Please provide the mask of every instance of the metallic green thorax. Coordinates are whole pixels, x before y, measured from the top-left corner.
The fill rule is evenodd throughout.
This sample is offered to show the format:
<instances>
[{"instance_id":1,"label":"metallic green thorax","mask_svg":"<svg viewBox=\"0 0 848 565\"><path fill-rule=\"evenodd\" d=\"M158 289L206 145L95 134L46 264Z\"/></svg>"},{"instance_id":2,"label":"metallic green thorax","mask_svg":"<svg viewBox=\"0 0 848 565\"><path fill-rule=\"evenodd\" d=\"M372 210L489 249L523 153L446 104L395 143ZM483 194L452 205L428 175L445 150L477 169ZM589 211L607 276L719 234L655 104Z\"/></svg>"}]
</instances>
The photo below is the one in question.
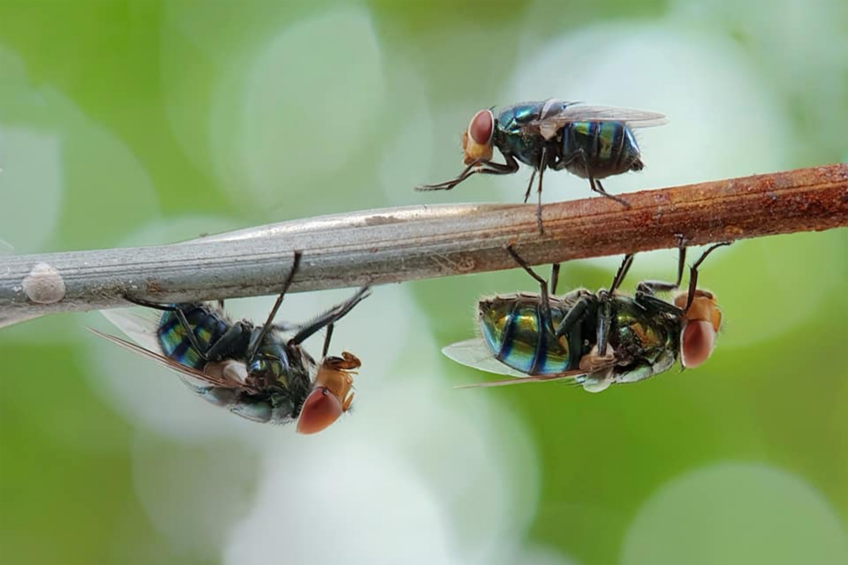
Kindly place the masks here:
<instances>
[{"instance_id":1,"label":"metallic green thorax","mask_svg":"<svg viewBox=\"0 0 848 565\"><path fill-rule=\"evenodd\" d=\"M308 369L304 367L303 360L312 358L297 346L290 348L283 341L276 339L272 333L270 340L267 336L249 363L248 368L251 375L260 380L267 386L284 388L290 396L298 398L305 398L311 387L311 381ZM297 351L289 350L297 347Z\"/></svg>"},{"instance_id":2,"label":"metallic green thorax","mask_svg":"<svg viewBox=\"0 0 848 565\"><path fill-rule=\"evenodd\" d=\"M519 161L529 166L538 167L540 163L542 150L546 140L537 135L527 135L523 128L532 121L538 120L547 101L538 102L529 102L505 107L499 112L496 118L495 145L503 152L511 154Z\"/></svg>"},{"instance_id":3,"label":"metallic green thorax","mask_svg":"<svg viewBox=\"0 0 848 565\"><path fill-rule=\"evenodd\" d=\"M681 327L680 319L667 313L651 312L636 303L633 298L625 296L616 296L613 301L613 315L610 336L610 344L618 356L629 361L624 363L616 372L618 382L635 382L663 372L669 369L677 360Z\"/></svg>"}]
</instances>

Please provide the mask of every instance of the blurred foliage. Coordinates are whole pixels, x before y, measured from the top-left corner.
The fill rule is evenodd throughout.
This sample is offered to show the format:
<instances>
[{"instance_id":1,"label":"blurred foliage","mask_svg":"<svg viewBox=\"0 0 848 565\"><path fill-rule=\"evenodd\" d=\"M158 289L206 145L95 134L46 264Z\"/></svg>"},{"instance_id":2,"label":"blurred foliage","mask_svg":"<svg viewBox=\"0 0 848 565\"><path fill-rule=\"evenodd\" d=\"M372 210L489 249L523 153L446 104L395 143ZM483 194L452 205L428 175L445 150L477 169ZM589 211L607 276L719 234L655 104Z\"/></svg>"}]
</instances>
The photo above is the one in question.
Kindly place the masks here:
<instances>
[{"instance_id":1,"label":"blurred foliage","mask_svg":"<svg viewBox=\"0 0 848 565\"><path fill-rule=\"evenodd\" d=\"M0 235L24 252L112 246L156 220L207 214L244 226L308 215L424 200L403 185L391 197L379 190L382 154L392 148L420 96L450 113L489 104L519 63L518 44L537 45L554 36L598 22L645 21L675 10L674 2L548 2L412 1L374 0L364 3L381 44L378 66L385 73L385 97L376 99L377 115L339 164L281 188L265 186L242 198L242 176L225 171L243 144L235 117L212 119L228 112L246 74L238 74L274 31L341 3L319 2L62 1L4 0L0 5L0 124L4 131L27 129L61 139L61 206L54 224L44 223L45 243L29 247L0 223ZM689 470L728 461L770 465L805 479L836 511L843 531L848 520L848 364L845 353L848 300L848 232L841 230L739 243L706 263L702 281L719 295L727 322L714 357L702 368L593 396L566 386L527 386L474 392L510 408L528 428L539 456L541 479L537 515L527 536L585 564L619 562L628 528L646 500L667 482ZM39 320L0 332L0 561L7 563L213 563L220 558L179 547L152 524L133 487L133 449L144 439L165 453L182 453L186 445L137 428L83 377L91 370L81 327L92 318L67 316ZM769 56L766 23L752 33L746 22L716 9L714 20L695 20L732 38L763 73L759 78L781 101L782 118L797 134L784 168L830 162L847 157L843 129L848 109L830 105L833 86L800 94L786 74ZM467 338L472 330L473 306L479 294L536 289L519 271L411 283L409 287L425 318L407 321L442 345ZM319 155L334 155L334 115L374 111L367 100L348 108L348 92L338 90L319 108L279 108L280 115L327 114ZM438 116L433 118L433 170L407 184L434 180L457 165L456 133L463 125L444 130ZM561 286L597 288L608 285L612 264L583 263L565 266ZM487 377L443 360L439 366L451 383L478 381ZM493 198L484 181L460 195L444 194L444 201ZM848 31L843 25L832 50L847 54ZM395 168L401 171L418 157L412 150ZM649 268L637 266L635 276L658 278ZM293 144L311 132L285 132ZM413 66L419 82L410 82L406 67ZM772 5L763 1L755 11L767 13ZM332 48L326 45L304 45L303 50ZM826 121L815 113L824 104Z\"/></svg>"}]
</instances>

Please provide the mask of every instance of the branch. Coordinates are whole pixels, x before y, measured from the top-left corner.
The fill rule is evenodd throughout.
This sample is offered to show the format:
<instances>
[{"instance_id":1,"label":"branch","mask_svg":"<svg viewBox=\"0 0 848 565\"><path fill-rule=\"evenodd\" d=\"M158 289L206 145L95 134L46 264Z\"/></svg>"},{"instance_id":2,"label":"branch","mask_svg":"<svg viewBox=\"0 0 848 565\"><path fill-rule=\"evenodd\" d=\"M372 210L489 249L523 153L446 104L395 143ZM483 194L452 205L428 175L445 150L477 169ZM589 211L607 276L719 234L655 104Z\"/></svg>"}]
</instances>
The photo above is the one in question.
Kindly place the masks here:
<instances>
[{"instance_id":1,"label":"branch","mask_svg":"<svg viewBox=\"0 0 848 565\"><path fill-rule=\"evenodd\" d=\"M123 296L164 303L276 294L291 265L294 250L303 250L303 258L291 288L293 292L408 281L514 268L513 260L503 251L503 245L512 239L530 264L558 262L581 258L676 247L679 233L691 245L805 231L819 231L848 225L848 163L626 194L630 208L600 197L543 206L544 235L536 233L535 204L470 204L402 207L304 219L243 230L166 246L85 251L5 257L0 262L0 326L50 313L99 309L126 306Z\"/></svg>"}]
</instances>

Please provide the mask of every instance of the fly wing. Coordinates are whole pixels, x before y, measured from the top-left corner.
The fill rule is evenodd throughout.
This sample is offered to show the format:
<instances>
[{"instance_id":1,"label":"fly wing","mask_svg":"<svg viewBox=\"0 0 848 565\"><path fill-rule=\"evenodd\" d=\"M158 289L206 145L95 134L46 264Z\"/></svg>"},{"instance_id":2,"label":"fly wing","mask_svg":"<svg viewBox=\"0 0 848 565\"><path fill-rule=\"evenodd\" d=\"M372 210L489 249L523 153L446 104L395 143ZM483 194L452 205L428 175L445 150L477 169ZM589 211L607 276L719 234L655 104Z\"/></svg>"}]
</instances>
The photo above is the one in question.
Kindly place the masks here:
<instances>
[{"instance_id":1,"label":"fly wing","mask_svg":"<svg viewBox=\"0 0 848 565\"><path fill-rule=\"evenodd\" d=\"M538 132L546 139L552 139L560 129L569 123L578 122L603 122L608 121L623 122L634 128L650 127L663 125L668 121L665 115L655 112L631 109L599 106L583 106L572 103L561 103L545 108L540 119L529 122L525 127L532 132Z\"/></svg>"},{"instance_id":2,"label":"fly wing","mask_svg":"<svg viewBox=\"0 0 848 565\"><path fill-rule=\"evenodd\" d=\"M443 348L442 353L446 356L454 361L466 366L491 373L505 375L517 378L527 378L528 375L515 370L502 363L495 358L481 338L474 338L456 343Z\"/></svg>"},{"instance_id":3,"label":"fly wing","mask_svg":"<svg viewBox=\"0 0 848 565\"><path fill-rule=\"evenodd\" d=\"M613 357L603 363L595 363L590 371L578 369L550 375L529 375L515 370L498 361L491 353L482 338L474 338L447 346L441 351L449 358L461 364L491 373L505 375L512 378L493 381L460 385L454 388L470 388L491 387L541 382L549 382L565 380L571 380L575 386L582 386L587 392L601 392L615 382L613 371L616 363Z\"/></svg>"},{"instance_id":4,"label":"fly wing","mask_svg":"<svg viewBox=\"0 0 848 565\"><path fill-rule=\"evenodd\" d=\"M151 351L159 351L159 345L157 333L161 312L151 309L125 308L99 311L103 316L124 333L128 337L144 348Z\"/></svg>"},{"instance_id":5,"label":"fly wing","mask_svg":"<svg viewBox=\"0 0 848 565\"><path fill-rule=\"evenodd\" d=\"M597 106L568 106L555 118L563 123L579 121L622 121L633 127L647 127L663 125L668 121L665 115L655 112L631 109Z\"/></svg>"},{"instance_id":6,"label":"fly wing","mask_svg":"<svg viewBox=\"0 0 848 565\"><path fill-rule=\"evenodd\" d=\"M91 332L103 338L140 355L147 357L156 361L167 368L177 372L182 376L189 377L215 387L233 388L233 382L215 374L200 371L179 363L142 346L128 341L118 337L106 334L92 328L86 328Z\"/></svg>"},{"instance_id":7,"label":"fly wing","mask_svg":"<svg viewBox=\"0 0 848 565\"><path fill-rule=\"evenodd\" d=\"M505 375L512 378L506 379L458 386L455 388L465 388L488 387L537 382L544 382L571 379L585 374L585 371L577 370L565 372L553 375L540 375L532 376L513 369L502 363L495 358L481 338L474 338L456 343L446 347L442 351L447 357L463 365L495 374Z\"/></svg>"},{"instance_id":8,"label":"fly wing","mask_svg":"<svg viewBox=\"0 0 848 565\"><path fill-rule=\"evenodd\" d=\"M578 369L574 370L552 375L537 375L533 376L525 375L521 377L461 385L456 386L455 388L474 388L493 387L519 384L523 384L541 382L549 382L573 379L585 375L585 372Z\"/></svg>"}]
</instances>

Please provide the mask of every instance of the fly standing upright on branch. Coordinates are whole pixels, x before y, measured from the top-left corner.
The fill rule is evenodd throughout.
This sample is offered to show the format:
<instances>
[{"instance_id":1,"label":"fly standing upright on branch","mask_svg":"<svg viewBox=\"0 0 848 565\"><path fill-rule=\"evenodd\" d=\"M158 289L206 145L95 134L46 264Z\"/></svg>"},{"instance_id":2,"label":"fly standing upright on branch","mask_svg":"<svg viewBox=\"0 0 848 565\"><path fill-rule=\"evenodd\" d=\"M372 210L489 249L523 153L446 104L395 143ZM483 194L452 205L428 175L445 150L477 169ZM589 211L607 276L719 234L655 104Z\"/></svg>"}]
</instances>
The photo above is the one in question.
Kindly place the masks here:
<instances>
[{"instance_id":1,"label":"fly standing upright on branch","mask_svg":"<svg viewBox=\"0 0 848 565\"><path fill-rule=\"evenodd\" d=\"M666 122L665 116L655 112L596 106L583 106L578 103L551 99L544 101L525 102L505 107L496 114L490 109L479 110L472 118L462 137L465 168L456 178L441 183L416 187L420 191L450 190L474 174L507 175L518 171L520 162L532 167L532 174L525 192L524 202L528 200L538 173L537 192L538 196L537 221L539 232L543 231L541 212L541 197L543 176L546 170L566 170L581 177L588 179L592 190L625 206L627 202L621 198L607 193L600 181L604 178L644 168L632 129L660 125ZM495 146L503 156L504 163L493 162L493 150Z\"/></svg>"}]
</instances>

